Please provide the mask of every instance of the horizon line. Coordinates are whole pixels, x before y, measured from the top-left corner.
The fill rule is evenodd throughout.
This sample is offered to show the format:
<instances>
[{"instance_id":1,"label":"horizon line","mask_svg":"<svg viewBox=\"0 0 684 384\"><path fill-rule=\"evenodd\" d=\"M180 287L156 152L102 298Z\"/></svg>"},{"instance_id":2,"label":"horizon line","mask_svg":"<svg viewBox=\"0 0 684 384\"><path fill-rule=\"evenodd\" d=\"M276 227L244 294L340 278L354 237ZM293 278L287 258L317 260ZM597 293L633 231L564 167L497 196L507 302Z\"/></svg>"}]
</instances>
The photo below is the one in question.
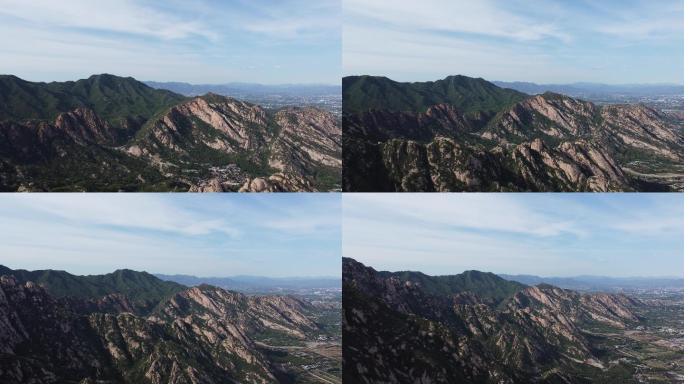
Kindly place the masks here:
<instances>
[{"instance_id":1,"label":"horizon line","mask_svg":"<svg viewBox=\"0 0 684 384\"><path fill-rule=\"evenodd\" d=\"M531 273L520 274L495 272L476 269L467 269L460 271L462 272L447 274L430 274L417 270L404 269L391 271L386 269L379 269L353 258L345 256L344 259L350 259L365 266L373 269L377 272L398 273L406 272L419 273L431 277L456 276L468 272L491 273L503 279L502 275L513 277L520 277L524 276L531 277L535 277L545 279L560 279L585 278L589 277L596 278L623 279L679 279L684 280L684 276L661 275L647 276L646 275L638 276L633 275L627 276L618 276L598 275L584 274L564 276L549 276L551 275L544 276Z\"/></svg>"},{"instance_id":2,"label":"horizon line","mask_svg":"<svg viewBox=\"0 0 684 384\"><path fill-rule=\"evenodd\" d=\"M73 273L63 269L55 269L51 268L41 269L34 269L14 268L4 264L0 264L0 267L4 267L14 271L40 272L44 271L61 272L80 277L91 276L100 276L112 274L118 271L132 271L138 273L146 273L155 277L160 278L157 276L167 276L171 277L176 276L180 276L191 277L201 279L225 279L245 277L259 278L278 279L334 279L336 280L341 279L341 276L300 276L279 276L257 275L245 275L247 274L224 276L201 276L176 273L167 273L151 272L144 270L137 270L129 268L119 268L107 273L81 274Z\"/></svg>"},{"instance_id":3,"label":"horizon line","mask_svg":"<svg viewBox=\"0 0 684 384\"><path fill-rule=\"evenodd\" d=\"M132 76L123 75L104 72L102 73L94 73L86 77L81 77L76 79L66 80L40 80L30 79L10 73L2 73L0 76L10 76L18 78L24 81L35 83L55 83L72 82L89 79L94 76L100 76L107 75L122 78L130 78L142 83L154 82L155 83L179 83L197 86L215 86L241 84L242 85L252 85L271 86L275 87L280 86L320 86L341 87L342 77L339 84L329 83L265 83L238 81L234 80L230 81L213 83L196 83L179 80L142 80Z\"/></svg>"},{"instance_id":4,"label":"horizon line","mask_svg":"<svg viewBox=\"0 0 684 384\"><path fill-rule=\"evenodd\" d=\"M490 80L481 76L472 76L457 73L448 75L431 80L396 80L388 75L358 74L346 74L341 78L356 77L383 77L399 83L418 83L433 82L446 79L446 78L459 76L474 79L481 79L493 83L497 82L510 83L527 83L541 86L558 85L579 85L584 84L614 86L671 86L684 87L684 83L666 83L662 82L644 83L608 83L587 81L559 82L540 82L525 80Z\"/></svg>"}]
</instances>

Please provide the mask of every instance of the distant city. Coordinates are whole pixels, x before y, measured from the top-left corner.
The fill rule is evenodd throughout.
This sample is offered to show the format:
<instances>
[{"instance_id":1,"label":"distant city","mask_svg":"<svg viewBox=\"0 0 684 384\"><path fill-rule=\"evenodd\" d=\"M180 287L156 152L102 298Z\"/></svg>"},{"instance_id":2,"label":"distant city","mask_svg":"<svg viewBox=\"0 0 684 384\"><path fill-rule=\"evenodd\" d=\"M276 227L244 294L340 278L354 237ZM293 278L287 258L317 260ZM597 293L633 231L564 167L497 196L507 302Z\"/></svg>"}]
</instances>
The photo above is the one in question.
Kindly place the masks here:
<instances>
[{"instance_id":1,"label":"distant city","mask_svg":"<svg viewBox=\"0 0 684 384\"><path fill-rule=\"evenodd\" d=\"M655 109L677 120L684 121L684 86L680 85L635 84L619 85L612 85L593 83L553 84L539 84L527 82L510 82L494 81L493 83L500 87L514 89L529 94L542 94L546 92L558 93L593 102L599 105L614 104L643 104Z\"/></svg>"},{"instance_id":2,"label":"distant city","mask_svg":"<svg viewBox=\"0 0 684 384\"><path fill-rule=\"evenodd\" d=\"M268 109L277 109L289 106L313 106L330 111L337 117L341 117L342 111L342 93L341 86L335 85L302 85L298 84L288 85L268 85L244 83L213 84L193 84L177 82L160 82L146 81L147 86L159 89L166 89L189 97L203 95L207 93L213 93L238 99L257 104Z\"/></svg>"}]
</instances>

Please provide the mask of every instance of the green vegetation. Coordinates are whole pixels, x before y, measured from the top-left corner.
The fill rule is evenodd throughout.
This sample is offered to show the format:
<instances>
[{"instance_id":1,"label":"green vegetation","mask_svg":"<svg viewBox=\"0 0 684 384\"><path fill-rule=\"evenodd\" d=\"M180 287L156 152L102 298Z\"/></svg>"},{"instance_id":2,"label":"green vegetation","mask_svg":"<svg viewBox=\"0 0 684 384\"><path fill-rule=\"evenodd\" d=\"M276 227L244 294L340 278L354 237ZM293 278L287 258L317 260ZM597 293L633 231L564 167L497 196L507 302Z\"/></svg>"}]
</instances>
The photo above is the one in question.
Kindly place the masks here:
<instances>
[{"instance_id":1,"label":"green vegetation","mask_svg":"<svg viewBox=\"0 0 684 384\"><path fill-rule=\"evenodd\" d=\"M329 167L322 167L315 168L313 172L314 186L317 190L322 191L326 191L341 190L341 169L337 168Z\"/></svg>"},{"instance_id":2,"label":"green vegetation","mask_svg":"<svg viewBox=\"0 0 684 384\"><path fill-rule=\"evenodd\" d=\"M89 108L116 127L120 123L119 118L131 116L151 117L154 113L185 100L185 97L169 91L153 89L130 77L124 78L106 74L101 74L77 81L42 83L29 82L14 76L0 76L0 120L18 120L31 119L54 120L58 114L80 107Z\"/></svg>"},{"instance_id":3,"label":"green vegetation","mask_svg":"<svg viewBox=\"0 0 684 384\"><path fill-rule=\"evenodd\" d=\"M488 273L476 271L466 271L458 275L438 276L429 276L419 272L410 272L406 271L393 273L387 272L379 272L379 276L386 277L391 276L399 278L404 281L408 281L420 284L422 291L431 295L452 295L461 292L468 291L484 298L489 298L499 302L511 296L527 286L520 283L503 279L492 273Z\"/></svg>"},{"instance_id":4,"label":"green vegetation","mask_svg":"<svg viewBox=\"0 0 684 384\"><path fill-rule=\"evenodd\" d=\"M379 109L395 111L405 111L422 112L431 106L444 103L453 105L465 113L483 112L490 113L495 113L524 99L527 95L514 90L501 88L480 78L476 79L464 76L450 76L442 80L428 82L402 83L391 80L385 77L363 76L352 76L343 78L343 107L345 113L356 113L374 109Z\"/></svg>"},{"instance_id":5,"label":"green vegetation","mask_svg":"<svg viewBox=\"0 0 684 384\"><path fill-rule=\"evenodd\" d=\"M242 125L245 129L234 133L218 129L195 114L175 107L188 99L168 91L153 89L134 79L107 75L94 75L87 79L61 83L32 83L13 76L0 76L0 191L30 190L35 191L185 191L214 179L231 189L243 184L246 178L268 177L279 171L268 164L272 153L269 144L277 140L281 130L272 111L267 111L265 121L241 115L254 109L230 112L219 107L237 105L235 100L214 94L204 95L203 100L223 105L209 107L229 125ZM302 147L316 147L317 141L309 137L294 137L283 160L289 173L306 178L321 190L340 190L341 170L324 167L312 160L312 166L300 164L310 159L302 157ZM87 107L109 124L100 124L99 119L82 121L76 118L59 125L54 122L58 114L70 112L79 107ZM243 137L250 147L244 148Z\"/></svg>"},{"instance_id":6,"label":"green vegetation","mask_svg":"<svg viewBox=\"0 0 684 384\"><path fill-rule=\"evenodd\" d=\"M255 340L259 341L271 346L302 346L305 344L302 340L292 336L284 332L280 332L269 328L265 328L253 336Z\"/></svg>"},{"instance_id":7,"label":"green vegetation","mask_svg":"<svg viewBox=\"0 0 684 384\"><path fill-rule=\"evenodd\" d=\"M109 294L116 293L125 295L133 302L139 302L146 306L151 306L187 288L177 283L161 280L148 273L129 270L118 270L112 273L101 275L76 276L64 271L48 270L27 271L23 270L13 270L0 265L0 275L11 275L21 282L31 281L45 287L48 292L57 297L69 297L85 299L98 299Z\"/></svg>"},{"instance_id":8,"label":"green vegetation","mask_svg":"<svg viewBox=\"0 0 684 384\"><path fill-rule=\"evenodd\" d=\"M87 152L75 144L67 144L63 146L67 153L57 161L40 162L18 166L22 170L23 179L31 180L30 184L34 190L61 191L184 191L188 189L187 185L175 183L164 176L156 169L151 167L142 160L127 156L118 150L93 145ZM0 188L10 191L16 191L19 181L17 177L4 182L0 181Z\"/></svg>"}]
</instances>

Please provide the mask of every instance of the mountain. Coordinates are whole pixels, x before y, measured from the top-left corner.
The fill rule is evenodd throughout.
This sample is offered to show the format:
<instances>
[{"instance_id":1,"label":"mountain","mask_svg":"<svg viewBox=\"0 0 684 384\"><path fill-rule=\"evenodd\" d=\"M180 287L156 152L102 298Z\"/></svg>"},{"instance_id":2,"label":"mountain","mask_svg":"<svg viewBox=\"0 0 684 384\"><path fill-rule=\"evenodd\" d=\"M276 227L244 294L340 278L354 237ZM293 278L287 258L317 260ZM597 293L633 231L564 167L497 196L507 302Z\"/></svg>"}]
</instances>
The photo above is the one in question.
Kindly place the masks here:
<instances>
[{"instance_id":1,"label":"mountain","mask_svg":"<svg viewBox=\"0 0 684 384\"><path fill-rule=\"evenodd\" d=\"M454 87L450 97L444 97L440 86L434 91L436 82L418 83L397 83L385 78L352 77L344 79L345 113L343 117L344 155L343 189L347 191L625 191L678 190L684 187L684 175L681 170L684 153L684 136L681 124L658 111L644 105L599 105L554 93L531 96L498 87L481 79L470 79L466 84L479 83L478 87ZM499 96L486 97L482 94Z\"/></svg>"},{"instance_id":2,"label":"mountain","mask_svg":"<svg viewBox=\"0 0 684 384\"><path fill-rule=\"evenodd\" d=\"M130 303L129 308L133 311L140 313L148 312L161 302L173 295L187 288L183 285L177 283L161 280L146 272L137 272L129 270L118 270L110 274L82 276L76 276L64 271L46 270L29 271L23 270L12 270L0 264L0 275L12 275L19 284L30 282L40 285L56 298L99 299L112 296L121 295Z\"/></svg>"},{"instance_id":3,"label":"mountain","mask_svg":"<svg viewBox=\"0 0 684 384\"><path fill-rule=\"evenodd\" d=\"M9 75L1 78L3 106L0 110L0 190L75 191L135 191L146 190L169 191L306 191L339 189L341 169L341 132L337 118L329 112L313 107L287 107L269 111L256 105L213 94L189 98L164 90L154 89L134 79L98 74L85 80L62 83L30 83Z\"/></svg>"},{"instance_id":4,"label":"mountain","mask_svg":"<svg viewBox=\"0 0 684 384\"><path fill-rule=\"evenodd\" d=\"M412 83L400 83L385 77L367 76L350 76L343 78L343 107L345 113L356 113L371 110L378 110L423 112L433 105L442 104L452 105L466 113L493 113L508 105L524 99L525 95L513 90L500 88L482 79L476 79L463 76L450 76L442 80L432 82Z\"/></svg>"},{"instance_id":5,"label":"mountain","mask_svg":"<svg viewBox=\"0 0 684 384\"><path fill-rule=\"evenodd\" d=\"M544 284L551 284L562 288L583 291L597 291L610 292L632 290L680 289L678 288L684 288L684 279L673 277L618 277L596 276L553 277L544 277L532 275L507 275L503 274L499 276L507 280L529 285Z\"/></svg>"},{"instance_id":6,"label":"mountain","mask_svg":"<svg viewBox=\"0 0 684 384\"><path fill-rule=\"evenodd\" d=\"M403 271L394 273L386 272L378 272L378 277L383 278L397 279L404 284L420 286L422 291L430 295L440 296L443 295L454 295L463 292L470 292L482 298L489 299L499 302L509 297L526 286L516 282L503 280L495 274L476 271L466 271L458 275L436 276L429 276L419 272ZM354 260L348 260L348 263L354 263Z\"/></svg>"},{"instance_id":7,"label":"mountain","mask_svg":"<svg viewBox=\"0 0 684 384\"><path fill-rule=\"evenodd\" d=\"M509 282L494 275L471 271L459 275L435 278L414 272L378 272L346 257L343 261L344 361L343 380L356 383L401 382L421 382L444 383L453 382L496 383L543 382L556 383L623 382L624 372L621 368L602 361L596 335L586 329L593 327L618 330L641 320L634 311L643 303L622 295L582 294L548 285L528 286ZM445 281L473 282L469 284L453 284L447 289L433 289ZM497 292L498 300L492 300L491 292Z\"/></svg>"},{"instance_id":8,"label":"mountain","mask_svg":"<svg viewBox=\"0 0 684 384\"><path fill-rule=\"evenodd\" d=\"M72 276L65 279L70 282L58 288L84 286L102 289L62 297L52 294L57 279L43 271L28 272L3 270L0 280L0 343L0 381L16 383L212 383L227 382L260 383L292 382L306 378L311 382L327 382L325 369L336 370L335 359L316 355L307 345L326 331L318 319L318 309L309 303L289 296L249 296L206 285L179 289L177 284L160 281L149 274L130 271L118 271L112 274L99 276ZM154 309L145 314L133 312L124 307L108 306L106 311L94 304L114 295L124 302L135 296L136 288L150 286L173 286L175 292L161 300ZM15 276L27 277L32 274L54 283L50 285L21 280ZM312 359L317 359L319 369L311 369L312 375L303 366L311 363ZM288 352L291 345L297 350L297 358ZM106 297L100 297L101 292L110 292ZM62 278L64 273L56 272Z\"/></svg>"},{"instance_id":9,"label":"mountain","mask_svg":"<svg viewBox=\"0 0 684 384\"><path fill-rule=\"evenodd\" d=\"M599 98L612 95L633 96L653 96L680 95L684 94L684 86L671 84L624 84L616 85L595 83L591 83L551 84L540 84L528 82L513 82L495 81L492 83L499 87L511 89L528 94L542 94L548 92L559 93L574 97L585 98Z\"/></svg>"},{"instance_id":10,"label":"mountain","mask_svg":"<svg viewBox=\"0 0 684 384\"><path fill-rule=\"evenodd\" d=\"M233 97L265 96L272 95L303 96L313 96L330 94L335 95L339 95L341 90L339 85L318 85L296 84L268 85L252 83L201 84L193 84L181 82L163 82L145 81L144 83L149 86L156 89L164 89L187 96L194 96L212 93Z\"/></svg>"},{"instance_id":11,"label":"mountain","mask_svg":"<svg viewBox=\"0 0 684 384\"><path fill-rule=\"evenodd\" d=\"M255 292L287 290L320 289L341 288L341 282L339 278L326 277L316 278L273 278L257 276L208 277L200 277L188 275L172 275L156 274L155 276L162 280L174 282L188 286L196 286L204 284L217 286L225 289L248 292Z\"/></svg>"},{"instance_id":12,"label":"mountain","mask_svg":"<svg viewBox=\"0 0 684 384\"><path fill-rule=\"evenodd\" d=\"M15 76L7 75L0 76L0 120L21 120L28 119L55 120L59 114L81 108L91 110L111 124L121 126L126 118L149 118L155 113L176 104L185 99L181 95L165 90L156 90L130 77L125 78L107 74L103 74L76 81L43 83L28 82Z\"/></svg>"}]
</instances>

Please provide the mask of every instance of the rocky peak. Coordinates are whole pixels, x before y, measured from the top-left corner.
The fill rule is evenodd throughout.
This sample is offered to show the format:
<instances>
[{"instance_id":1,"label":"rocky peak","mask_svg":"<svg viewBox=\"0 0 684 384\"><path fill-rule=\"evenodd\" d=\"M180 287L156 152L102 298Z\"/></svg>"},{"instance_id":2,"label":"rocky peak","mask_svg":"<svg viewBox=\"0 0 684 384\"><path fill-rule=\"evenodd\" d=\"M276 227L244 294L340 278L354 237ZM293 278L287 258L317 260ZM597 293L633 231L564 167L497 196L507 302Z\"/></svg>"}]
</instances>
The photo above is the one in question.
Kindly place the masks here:
<instances>
[{"instance_id":1,"label":"rocky peak","mask_svg":"<svg viewBox=\"0 0 684 384\"><path fill-rule=\"evenodd\" d=\"M4 286L12 287L16 285L16 279L14 276L8 275L3 275L1 276L0 277L0 284Z\"/></svg>"},{"instance_id":2,"label":"rocky peak","mask_svg":"<svg viewBox=\"0 0 684 384\"><path fill-rule=\"evenodd\" d=\"M134 314L126 295L115 293L100 298L82 299L72 298L54 298L45 289L30 281L21 282L13 275L1 275L0 280L0 351L3 356L0 382L48 384L55 382L89 382L186 383L238 382L269 383L278 381L274 373L287 367L275 368L253 339L257 333L267 330L305 339L307 333L317 331L318 327L307 313L308 303L288 297L252 297L206 285L190 288L176 294L161 306L158 311L147 317ZM109 276L121 276L133 271L122 270Z\"/></svg>"},{"instance_id":3,"label":"rocky peak","mask_svg":"<svg viewBox=\"0 0 684 384\"><path fill-rule=\"evenodd\" d=\"M342 131L339 123L332 114L316 108L285 108L275 113L275 121L279 128L278 136L271 145L271 152L268 165L282 172L293 174L304 174L321 167L342 168L341 155L341 149Z\"/></svg>"},{"instance_id":4,"label":"rocky peak","mask_svg":"<svg viewBox=\"0 0 684 384\"><path fill-rule=\"evenodd\" d=\"M300 176L283 173L276 173L268 177L260 177L249 179L239 188L239 192L274 192L297 191L307 191L311 192L317 190L310 181Z\"/></svg>"},{"instance_id":5,"label":"rocky peak","mask_svg":"<svg viewBox=\"0 0 684 384\"><path fill-rule=\"evenodd\" d=\"M262 108L230 98L217 96L212 98L197 97L174 108L183 115L190 118L196 118L213 128L220 131L230 139L236 142L242 149L254 149L268 133L265 127L266 123L266 113Z\"/></svg>"}]
</instances>

